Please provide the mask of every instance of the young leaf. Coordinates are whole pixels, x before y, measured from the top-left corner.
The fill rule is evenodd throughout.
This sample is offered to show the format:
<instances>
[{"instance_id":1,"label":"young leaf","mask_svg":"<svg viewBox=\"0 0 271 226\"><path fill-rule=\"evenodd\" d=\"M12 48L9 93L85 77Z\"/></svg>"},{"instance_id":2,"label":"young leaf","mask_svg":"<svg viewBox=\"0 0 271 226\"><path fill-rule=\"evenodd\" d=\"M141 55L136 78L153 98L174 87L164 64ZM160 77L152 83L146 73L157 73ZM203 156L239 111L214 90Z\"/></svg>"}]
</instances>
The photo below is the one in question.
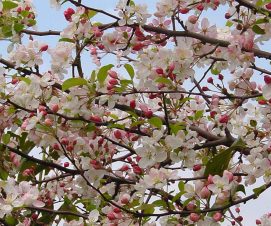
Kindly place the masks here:
<instances>
[{"instance_id":1,"label":"young leaf","mask_svg":"<svg viewBox=\"0 0 271 226\"><path fill-rule=\"evenodd\" d=\"M163 124L161 119L158 117L153 117L149 119L148 122L152 125L160 129Z\"/></svg>"},{"instance_id":2,"label":"young leaf","mask_svg":"<svg viewBox=\"0 0 271 226\"><path fill-rule=\"evenodd\" d=\"M129 64L125 64L124 66L129 75L130 75L131 79L133 79L135 74L133 67Z\"/></svg>"},{"instance_id":3,"label":"young leaf","mask_svg":"<svg viewBox=\"0 0 271 226\"><path fill-rule=\"evenodd\" d=\"M10 141L11 135L7 133L8 134L3 134L2 136L2 140L3 144L7 145Z\"/></svg>"},{"instance_id":4,"label":"young leaf","mask_svg":"<svg viewBox=\"0 0 271 226\"><path fill-rule=\"evenodd\" d=\"M232 146L227 149L223 150L207 162L204 174L205 176L212 175L218 175L222 176L223 173L227 168L229 164L230 160L232 156L233 151L238 148L243 148L245 147L245 143L241 140L243 139L239 139L233 143Z\"/></svg>"},{"instance_id":5,"label":"young leaf","mask_svg":"<svg viewBox=\"0 0 271 226\"><path fill-rule=\"evenodd\" d=\"M65 80L62 85L62 90L65 91L71 88L72 87L82 85L87 85L87 81L85 79L81 78L72 78Z\"/></svg>"},{"instance_id":6,"label":"young leaf","mask_svg":"<svg viewBox=\"0 0 271 226\"><path fill-rule=\"evenodd\" d=\"M97 80L98 78L99 83L103 83L105 80L108 74L107 73L114 65L112 64L111 64L101 67L97 75Z\"/></svg>"},{"instance_id":7,"label":"young leaf","mask_svg":"<svg viewBox=\"0 0 271 226\"><path fill-rule=\"evenodd\" d=\"M17 7L18 5L18 4L11 1L5 0L7 1L3 1L2 3L3 5L3 10L9 10Z\"/></svg>"},{"instance_id":8,"label":"young leaf","mask_svg":"<svg viewBox=\"0 0 271 226\"><path fill-rule=\"evenodd\" d=\"M265 30L258 26L259 25L254 25L252 28L252 31L253 29L254 33L259 34L265 34Z\"/></svg>"}]
</instances>

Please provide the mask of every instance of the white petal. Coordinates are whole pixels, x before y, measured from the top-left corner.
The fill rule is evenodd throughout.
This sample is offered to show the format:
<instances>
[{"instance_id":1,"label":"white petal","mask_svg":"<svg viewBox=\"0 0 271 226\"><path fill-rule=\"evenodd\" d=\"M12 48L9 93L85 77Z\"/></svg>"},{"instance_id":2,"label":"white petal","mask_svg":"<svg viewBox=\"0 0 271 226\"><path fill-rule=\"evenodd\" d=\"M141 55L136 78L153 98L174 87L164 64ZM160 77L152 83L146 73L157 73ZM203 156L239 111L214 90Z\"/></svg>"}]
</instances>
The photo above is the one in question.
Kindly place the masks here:
<instances>
[{"instance_id":1,"label":"white petal","mask_svg":"<svg viewBox=\"0 0 271 226\"><path fill-rule=\"evenodd\" d=\"M41 201L37 200L36 199L33 203L33 206L38 207L44 207L45 205L45 203Z\"/></svg>"},{"instance_id":2,"label":"white petal","mask_svg":"<svg viewBox=\"0 0 271 226\"><path fill-rule=\"evenodd\" d=\"M263 97L268 100L271 99L271 84L270 84L263 86L262 90L263 94Z\"/></svg>"}]
</instances>

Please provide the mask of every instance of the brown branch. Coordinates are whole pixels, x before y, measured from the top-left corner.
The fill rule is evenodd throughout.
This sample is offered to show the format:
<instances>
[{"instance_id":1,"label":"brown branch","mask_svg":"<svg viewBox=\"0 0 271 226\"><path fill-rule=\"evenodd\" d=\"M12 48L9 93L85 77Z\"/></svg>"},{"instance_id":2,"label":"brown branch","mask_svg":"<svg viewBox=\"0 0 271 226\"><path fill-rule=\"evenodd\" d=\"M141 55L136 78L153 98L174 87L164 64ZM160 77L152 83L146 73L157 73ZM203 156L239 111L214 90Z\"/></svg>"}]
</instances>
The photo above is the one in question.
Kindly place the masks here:
<instances>
[{"instance_id":1,"label":"brown branch","mask_svg":"<svg viewBox=\"0 0 271 226\"><path fill-rule=\"evenodd\" d=\"M79 6L84 7L85 9L94 11L108 16L117 20L120 20L120 18L103 10L98 9L90 7L87 6L82 4L79 2L77 2L73 0L68 0L68 1L78 7Z\"/></svg>"},{"instance_id":2,"label":"brown branch","mask_svg":"<svg viewBox=\"0 0 271 226\"><path fill-rule=\"evenodd\" d=\"M69 169L55 163L42 160L36 158L28 155L20 151L19 150L19 149L14 148L7 145L1 144L4 147L11 152L12 152L32 162L37 163L41 165L46 166L52 168L59 169L57 170L63 171L67 173L69 173L73 175L80 173L76 170Z\"/></svg>"},{"instance_id":3,"label":"brown branch","mask_svg":"<svg viewBox=\"0 0 271 226\"><path fill-rule=\"evenodd\" d=\"M76 175L76 174L80 174L79 173L78 171L75 175L75 173L72 174L68 173L62 174L58 176L56 176L46 179L38 181L34 181L33 183L34 185L36 184L47 183L51 181L62 179L70 176L72 177Z\"/></svg>"},{"instance_id":4,"label":"brown branch","mask_svg":"<svg viewBox=\"0 0 271 226\"><path fill-rule=\"evenodd\" d=\"M25 29L21 31L21 33L30 34L28 35L43 36L59 36L61 32L59 31L54 31L50 30L46 31L39 31L27 30Z\"/></svg>"},{"instance_id":5,"label":"brown branch","mask_svg":"<svg viewBox=\"0 0 271 226\"><path fill-rule=\"evenodd\" d=\"M34 211L45 212L54 214L59 215L67 215L81 217L85 219L88 219L88 216L80 213L77 213L68 211L64 211L56 210L40 207L26 207L26 208Z\"/></svg>"},{"instance_id":6,"label":"brown branch","mask_svg":"<svg viewBox=\"0 0 271 226\"><path fill-rule=\"evenodd\" d=\"M153 32L161 34L164 34L173 37L189 37L197 39L204 43L208 43L214 45L218 45L221 47L228 47L230 44L230 42L209 37L204 35L189 31L175 31L169 30L159 27L155 27L148 25L143 25L142 28L146 31ZM254 55L260 58L262 58L271 59L271 53L257 49L253 48L251 51L245 50L247 49L242 49L243 51L250 52L254 53Z\"/></svg>"},{"instance_id":7,"label":"brown branch","mask_svg":"<svg viewBox=\"0 0 271 226\"><path fill-rule=\"evenodd\" d=\"M237 2L241 5L252 10L252 11L256 13L256 12L262 14L266 16L267 14L270 18L271 14L271 12L261 7L256 6L253 4L245 0L236 0L236 2Z\"/></svg>"}]
</instances>

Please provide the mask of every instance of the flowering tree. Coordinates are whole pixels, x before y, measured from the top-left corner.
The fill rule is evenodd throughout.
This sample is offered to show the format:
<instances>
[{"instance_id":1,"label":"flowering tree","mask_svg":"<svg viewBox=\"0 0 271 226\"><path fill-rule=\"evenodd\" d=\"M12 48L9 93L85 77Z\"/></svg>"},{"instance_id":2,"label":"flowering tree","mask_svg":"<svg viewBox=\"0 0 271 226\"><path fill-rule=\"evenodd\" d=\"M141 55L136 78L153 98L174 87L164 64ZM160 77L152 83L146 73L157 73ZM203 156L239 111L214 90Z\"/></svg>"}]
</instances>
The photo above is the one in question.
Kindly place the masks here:
<instances>
[{"instance_id":1,"label":"flowering tree","mask_svg":"<svg viewBox=\"0 0 271 226\"><path fill-rule=\"evenodd\" d=\"M101 225L147 225L191 225L212 226L221 225L223 221L233 225L242 225L241 204L257 198L271 186L271 71L267 68L271 58L271 53L264 51L271 36L271 0L158 0L155 12L149 12L146 6L131 0L120 0L116 6L114 14L91 7L91 1L71 0L51 0L52 6L65 8L64 16L67 22L62 31L40 31L36 29L36 12L31 0L1 0L0 5L0 38L10 42L7 51L0 57L0 133L1 137L0 176L0 225L49 225L60 224L66 226ZM218 20L224 20L226 26L218 27L203 16L219 8L224 9L226 13ZM56 47L37 41L37 36L54 37L58 40ZM255 219L257 225L271 226L271 214ZM89 75L82 65L83 60L94 61L88 69L92 71ZM112 20L107 24L93 21L97 15ZM47 53L51 58L50 66L42 61ZM103 63L109 55L113 65Z\"/></svg>"}]
</instances>

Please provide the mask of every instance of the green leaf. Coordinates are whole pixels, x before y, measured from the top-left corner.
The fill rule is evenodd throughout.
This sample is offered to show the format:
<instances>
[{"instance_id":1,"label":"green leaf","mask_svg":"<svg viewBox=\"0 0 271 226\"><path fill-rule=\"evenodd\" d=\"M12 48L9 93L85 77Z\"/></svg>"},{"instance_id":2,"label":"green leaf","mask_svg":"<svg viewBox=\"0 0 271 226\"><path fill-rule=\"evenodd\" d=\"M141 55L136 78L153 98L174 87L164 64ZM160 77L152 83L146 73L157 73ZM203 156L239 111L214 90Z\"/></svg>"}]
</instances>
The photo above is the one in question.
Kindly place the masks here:
<instances>
[{"instance_id":1,"label":"green leaf","mask_svg":"<svg viewBox=\"0 0 271 226\"><path fill-rule=\"evenodd\" d=\"M215 75L216 75L220 74L221 70L220 72L217 68L213 67L211 69L211 73Z\"/></svg>"},{"instance_id":2,"label":"green leaf","mask_svg":"<svg viewBox=\"0 0 271 226\"><path fill-rule=\"evenodd\" d=\"M181 180L178 184L178 187L180 192L184 192L185 187L185 183L182 181Z\"/></svg>"},{"instance_id":3,"label":"green leaf","mask_svg":"<svg viewBox=\"0 0 271 226\"><path fill-rule=\"evenodd\" d=\"M216 155L207 162L204 174L205 176L212 175L218 175L222 176L223 172L227 169L232 156L233 151L238 148L243 148L245 147L245 143L241 140L243 139L237 139L232 145L232 146L227 149L223 150Z\"/></svg>"},{"instance_id":4,"label":"green leaf","mask_svg":"<svg viewBox=\"0 0 271 226\"><path fill-rule=\"evenodd\" d=\"M153 117L149 119L148 122L152 125L160 129L161 128L163 124L162 120L158 117Z\"/></svg>"},{"instance_id":5,"label":"green leaf","mask_svg":"<svg viewBox=\"0 0 271 226\"><path fill-rule=\"evenodd\" d=\"M11 1L4 1L2 2L3 6L3 10L9 10L17 7L18 5L18 4Z\"/></svg>"},{"instance_id":6,"label":"green leaf","mask_svg":"<svg viewBox=\"0 0 271 226\"><path fill-rule=\"evenodd\" d=\"M5 221L8 225L9 226L14 226L18 225L18 221L15 216L14 218L12 215L8 215L5 217Z\"/></svg>"},{"instance_id":7,"label":"green leaf","mask_svg":"<svg viewBox=\"0 0 271 226\"><path fill-rule=\"evenodd\" d=\"M87 85L87 81L85 79L81 78L72 78L65 80L62 85L62 90L65 91L71 88L71 87L83 85Z\"/></svg>"},{"instance_id":8,"label":"green leaf","mask_svg":"<svg viewBox=\"0 0 271 226\"><path fill-rule=\"evenodd\" d=\"M24 177L23 174L24 170L32 168L34 169L34 174L36 175L42 171L46 169L46 167L43 166L35 163L31 161L25 160L27 159L22 159L19 170L18 179L18 181L22 181L26 179L25 175ZM48 167L47 168L47 170L49 170Z\"/></svg>"},{"instance_id":9,"label":"green leaf","mask_svg":"<svg viewBox=\"0 0 271 226\"><path fill-rule=\"evenodd\" d=\"M22 13L20 13L22 17L28 17L30 13L30 11L24 10L22 11L20 12Z\"/></svg>"},{"instance_id":10,"label":"green leaf","mask_svg":"<svg viewBox=\"0 0 271 226\"><path fill-rule=\"evenodd\" d=\"M267 23L270 21L266 18L261 18L257 20L256 20L255 24L260 24Z\"/></svg>"},{"instance_id":11,"label":"green leaf","mask_svg":"<svg viewBox=\"0 0 271 226\"><path fill-rule=\"evenodd\" d=\"M21 32L24 28L24 25L23 24L15 23L14 25L14 29L17 33Z\"/></svg>"},{"instance_id":12,"label":"green leaf","mask_svg":"<svg viewBox=\"0 0 271 226\"><path fill-rule=\"evenodd\" d=\"M126 70L131 78L132 80L134 77L135 73L133 67L129 64L125 64L124 66Z\"/></svg>"},{"instance_id":13,"label":"green leaf","mask_svg":"<svg viewBox=\"0 0 271 226\"><path fill-rule=\"evenodd\" d=\"M185 129L186 127L186 125L184 123L180 122L181 123L170 124L171 132L176 135L179 131Z\"/></svg>"},{"instance_id":14,"label":"green leaf","mask_svg":"<svg viewBox=\"0 0 271 226\"><path fill-rule=\"evenodd\" d=\"M104 83L104 82L108 75L108 71L113 67L115 66L113 64L109 64L109 65L104 66L101 68L100 69L97 75L97 80L98 78L99 83Z\"/></svg>"},{"instance_id":15,"label":"green leaf","mask_svg":"<svg viewBox=\"0 0 271 226\"><path fill-rule=\"evenodd\" d=\"M252 31L253 29L254 33L259 34L265 34L265 30L258 26L259 25L254 25L252 28Z\"/></svg>"},{"instance_id":16,"label":"green leaf","mask_svg":"<svg viewBox=\"0 0 271 226\"><path fill-rule=\"evenodd\" d=\"M258 0L255 5L255 6L260 7L264 4L263 0Z\"/></svg>"},{"instance_id":17,"label":"green leaf","mask_svg":"<svg viewBox=\"0 0 271 226\"><path fill-rule=\"evenodd\" d=\"M155 209L154 210L155 205L153 204L143 204L139 207L135 209L138 210L143 210L145 214L152 214L153 213Z\"/></svg>"},{"instance_id":18,"label":"green leaf","mask_svg":"<svg viewBox=\"0 0 271 226\"><path fill-rule=\"evenodd\" d=\"M28 26L32 26L36 25L36 20L30 19L28 21Z\"/></svg>"},{"instance_id":19,"label":"green leaf","mask_svg":"<svg viewBox=\"0 0 271 226\"><path fill-rule=\"evenodd\" d=\"M36 125L36 129L38 129L40 131L44 131L52 134L53 132L54 134L54 129L51 127L46 125L38 124Z\"/></svg>"},{"instance_id":20,"label":"green leaf","mask_svg":"<svg viewBox=\"0 0 271 226\"><path fill-rule=\"evenodd\" d=\"M171 85L172 83L173 82L169 79L164 77L160 77L156 79L155 82L164 84L168 84Z\"/></svg>"},{"instance_id":21,"label":"green leaf","mask_svg":"<svg viewBox=\"0 0 271 226\"><path fill-rule=\"evenodd\" d=\"M62 205L59 209L59 211L67 211L75 213L78 213L77 209L68 198L64 198L64 203ZM76 216L65 214L67 215L63 215L64 219L68 220L69 221L74 220L78 220L79 218L80 217Z\"/></svg>"},{"instance_id":22,"label":"green leaf","mask_svg":"<svg viewBox=\"0 0 271 226\"><path fill-rule=\"evenodd\" d=\"M29 85L31 82L32 81L28 78L24 77L19 77L17 78L21 81L25 81L24 82Z\"/></svg>"},{"instance_id":23,"label":"green leaf","mask_svg":"<svg viewBox=\"0 0 271 226\"><path fill-rule=\"evenodd\" d=\"M8 178L9 174L4 168L0 167L0 179L5 180Z\"/></svg>"},{"instance_id":24,"label":"green leaf","mask_svg":"<svg viewBox=\"0 0 271 226\"><path fill-rule=\"evenodd\" d=\"M263 185L254 189L253 190L254 194L258 197L260 194L266 190L266 185Z\"/></svg>"},{"instance_id":25,"label":"green leaf","mask_svg":"<svg viewBox=\"0 0 271 226\"><path fill-rule=\"evenodd\" d=\"M90 19L96 15L97 13L97 12L92 10L88 10L88 15L89 19Z\"/></svg>"},{"instance_id":26,"label":"green leaf","mask_svg":"<svg viewBox=\"0 0 271 226\"><path fill-rule=\"evenodd\" d=\"M88 124L85 129L86 129L87 132L91 132L95 130L96 128L95 124L93 123L88 123Z\"/></svg>"},{"instance_id":27,"label":"green leaf","mask_svg":"<svg viewBox=\"0 0 271 226\"><path fill-rule=\"evenodd\" d=\"M35 147L35 144L31 141L27 140L28 133L24 132L21 134L22 135L18 137L19 142L19 146L22 151L27 154Z\"/></svg>"},{"instance_id":28,"label":"green leaf","mask_svg":"<svg viewBox=\"0 0 271 226\"><path fill-rule=\"evenodd\" d=\"M157 200L153 202L152 205L154 205L156 207L160 207L160 206L164 208L167 208L167 203L163 200Z\"/></svg>"},{"instance_id":29,"label":"green leaf","mask_svg":"<svg viewBox=\"0 0 271 226\"><path fill-rule=\"evenodd\" d=\"M245 194L246 194L245 188L244 185L240 184L237 186L236 192L240 192L239 191Z\"/></svg>"},{"instance_id":30,"label":"green leaf","mask_svg":"<svg viewBox=\"0 0 271 226\"><path fill-rule=\"evenodd\" d=\"M90 81L94 83L96 78L96 74L95 70L93 70L90 77Z\"/></svg>"},{"instance_id":31,"label":"green leaf","mask_svg":"<svg viewBox=\"0 0 271 226\"><path fill-rule=\"evenodd\" d=\"M67 42L74 43L76 42L72 39L66 38L63 38L59 39L59 42Z\"/></svg>"},{"instance_id":32,"label":"green leaf","mask_svg":"<svg viewBox=\"0 0 271 226\"><path fill-rule=\"evenodd\" d=\"M252 127L256 127L257 125L257 121L255 120L250 120L250 124Z\"/></svg>"},{"instance_id":33,"label":"green leaf","mask_svg":"<svg viewBox=\"0 0 271 226\"><path fill-rule=\"evenodd\" d=\"M120 79L120 83L121 85L126 87L130 84L132 84L132 81L130 80L122 79L121 81Z\"/></svg>"},{"instance_id":34,"label":"green leaf","mask_svg":"<svg viewBox=\"0 0 271 226\"><path fill-rule=\"evenodd\" d=\"M125 125L114 123L110 124L106 127L109 128L114 128L123 129L121 130L125 129Z\"/></svg>"},{"instance_id":35,"label":"green leaf","mask_svg":"<svg viewBox=\"0 0 271 226\"><path fill-rule=\"evenodd\" d=\"M198 111L197 110L194 116L195 120L197 120L201 118L202 118L204 111L202 110Z\"/></svg>"},{"instance_id":36,"label":"green leaf","mask_svg":"<svg viewBox=\"0 0 271 226\"><path fill-rule=\"evenodd\" d=\"M231 27L233 24L234 23L228 20L226 23L227 28L228 27Z\"/></svg>"},{"instance_id":37,"label":"green leaf","mask_svg":"<svg viewBox=\"0 0 271 226\"><path fill-rule=\"evenodd\" d=\"M2 139L3 144L7 145L10 141L11 135L7 133L8 134L3 134Z\"/></svg>"}]
</instances>

